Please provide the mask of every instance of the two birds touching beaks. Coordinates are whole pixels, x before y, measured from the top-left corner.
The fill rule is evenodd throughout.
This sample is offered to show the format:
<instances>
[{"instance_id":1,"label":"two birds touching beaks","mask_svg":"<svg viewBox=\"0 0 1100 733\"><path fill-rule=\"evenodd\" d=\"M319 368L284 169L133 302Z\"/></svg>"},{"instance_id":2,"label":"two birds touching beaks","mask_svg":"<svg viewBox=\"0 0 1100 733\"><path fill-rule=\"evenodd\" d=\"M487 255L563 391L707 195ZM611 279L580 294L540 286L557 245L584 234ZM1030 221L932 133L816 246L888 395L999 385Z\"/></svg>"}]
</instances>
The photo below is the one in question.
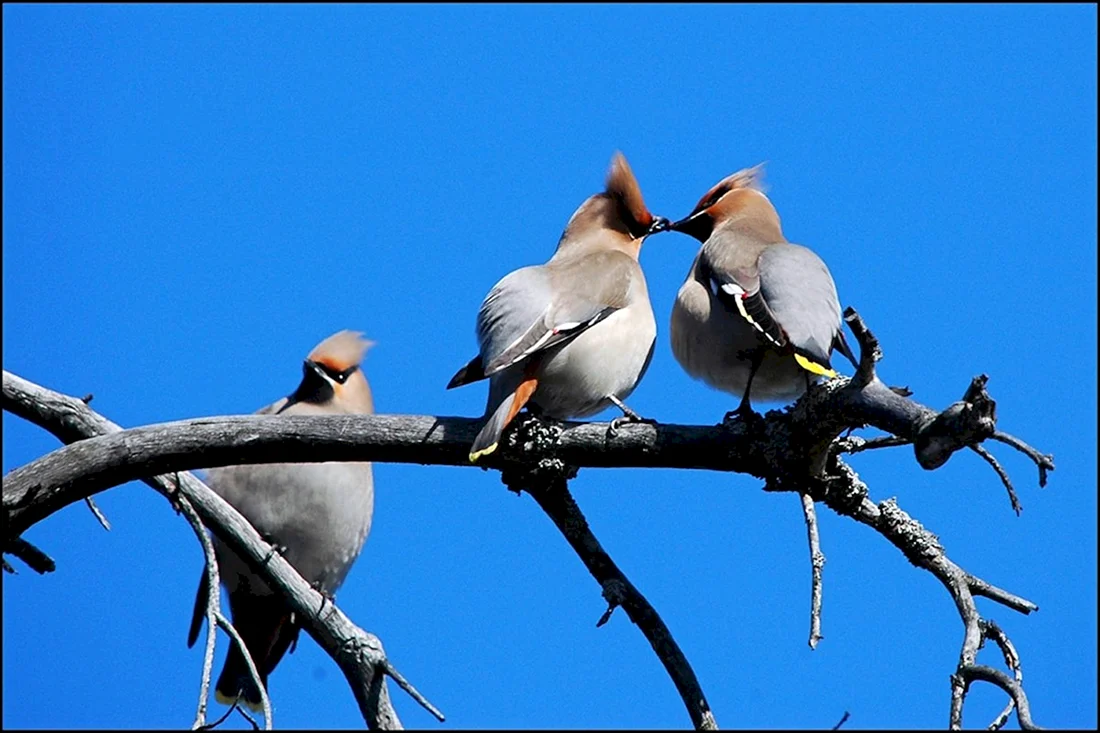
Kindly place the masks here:
<instances>
[{"instance_id":1,"label":"two birds touching beaks","mask_svg":"<svg viewBox=\"0 0 1100 733\"><path fill-rule=\"evenodd\" d=\"M624 402L641 380L651 360L656 338L656 323L638 256L646 237L669 229L687 234L703 243L672 309L670 336L673 354L688 374L714 387L742 397L737 413L751 415L750 393L762 399L789 400L801 395L818 378L837 376L829 361L835 349L857 364L841 331L840 305L833 280L823 261L813 251L784 239L777 212L760 187L761 166L739 171L721 180L706 193L688 216L673 223L649 213L636 179L622 153L612 159L604 191L590 196L572 215L548 263L516 269L498 282L483 301L477 319L479 354L453 376L447 389L488 378L490 382L485 424L470 449L471 462L495 451L505 428L525 405L538 414L557 419L586 418L614 404L625 413L621 420L641 420Z\"/></svg>"},{"instance_id":2,"label":"two birds touching beaks","mask_svg":"<svg viewBox=\"0 0 1100 733\"><path fill-rule=\"evenodd\" d=\"M615 404L625 415L616 421L642 419L624 404L647 370L655 347L656 323L638 256L645 238L670 229L690 235L703 244L677 296L671 315L671 345L675 357L689 375L742 398L737 414L751 415L750 395L769 400L793 400L819 378L835 376L830 361L834 349L856 363L841 331L840 306L833 280L823 261L808 248L785 241L776 210L760 188L761 166L736 172L709 189L689 215L675 222L651 214L625 157L614 155L603 192L590 196L572 215L549 262L511 271L490 290L477 315L478 355L454 375L447 389L489 379L486 420L469 451L472 463L497 449L503 432L523 407L556 420L587 417ZM332 598L361 551L371 526L374 494L370 462L229 466L208 471L208 484L252 523L318 591ZM282 415L372 414L374 400L360 364L370 343L353 331L341 331L318 344L304 362L302 382L293 393L257 412ZM230 549L215 536L215 551L234 622L256 665L262 684L296 640L301 627L290 608ZM232 646L216 685L216 699L226 704L240 701L258 711L262 700L239 648ZM188 646L197 641L210 592L204 572L195 601Z\"/></svg>"}]
</instances>

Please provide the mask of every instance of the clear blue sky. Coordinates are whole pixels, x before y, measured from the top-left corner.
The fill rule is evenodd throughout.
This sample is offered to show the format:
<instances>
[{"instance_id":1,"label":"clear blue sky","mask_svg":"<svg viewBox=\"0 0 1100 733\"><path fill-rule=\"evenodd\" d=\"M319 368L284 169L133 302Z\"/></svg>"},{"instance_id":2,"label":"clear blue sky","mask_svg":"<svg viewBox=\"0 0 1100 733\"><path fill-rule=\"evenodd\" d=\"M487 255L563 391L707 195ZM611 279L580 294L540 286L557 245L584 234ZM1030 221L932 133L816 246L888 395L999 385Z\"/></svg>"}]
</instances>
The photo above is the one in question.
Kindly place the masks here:
<instances>
[{"instance_id":1,"label":"clear blue sky","mask_svg":"<svg viewBox=\"0 0 1100 733\"><path fill-rule=\"evenodd\" d=\"M1041 491L1031 462L1001 444L991 446L1014 478L1025 510L1017 519L995 474L973 453L959 454L938 472L921 471L907 447L851 459L877 501L895 497L970 571L1040 604L1031 618L978 599L1017 644L1036 721L1053 727L1097 725L1097 278L1096 6L505 7L3 6L3 368L68 394L95 393L93 407L124 426L251 411L293 390L307 351L336 329L357 328L378 342L365 363L380 413L480 416L485 386L444 391L448 378L475 353L474 315L487 290L509 270L548 259L569 216L601 183L613 151L628 155L652 211L676 218L729 172L767 160L767 183L789 239L813 247L831 266L843 304L856 306L883 342L882 376L940 410L960 397L972 376L987 371L1001 427L1056 455L1057 470ZM943 727L963 629L947 592L871 529L820 510L825 567L823 643L807 648L810 565L797 496L765 494L754 477L688 471L584 470L571 486L602 544L658 609L690 660L724 727L828 727L850 710L849 727ZM377 465L375 527L338 600L353 619L382 638L395 664L449 716L441 726L392 686L403 722L419 727L687 727L689 718L647 642L620 611L602 629L600 589L533 500L508 493L494 473L468 468ZM182 727L192 722L203 653L184 644L203 556L186 523L146 486L133 483L98 497L115 529L106 534L81 504L58 513L27 534L59 562L48 578L25 569L3 580L3 725L10 727ZM685 376L667 345L669 311L696 249L694 239L667 233L648 242L642 254L660 332L650 371L628 403L661 422L713 424L737 401ZM306 637L271 678L277 727L359 727L362 721L340 672ZM55 438L4 414L3 472L55 449ZM983 684L972 692L965 723L982 727L999 711L1004 695Z\"/></svg>"}]
</instances>

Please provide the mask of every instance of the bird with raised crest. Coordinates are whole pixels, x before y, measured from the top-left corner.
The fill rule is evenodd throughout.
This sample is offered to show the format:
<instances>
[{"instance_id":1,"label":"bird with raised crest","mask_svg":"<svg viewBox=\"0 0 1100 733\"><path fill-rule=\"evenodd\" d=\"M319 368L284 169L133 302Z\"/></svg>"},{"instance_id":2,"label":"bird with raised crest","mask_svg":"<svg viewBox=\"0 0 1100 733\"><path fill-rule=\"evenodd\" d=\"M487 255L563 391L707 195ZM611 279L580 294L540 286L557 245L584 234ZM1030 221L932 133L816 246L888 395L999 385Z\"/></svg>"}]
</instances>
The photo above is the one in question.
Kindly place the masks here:
<instances>
[{"instance_id":1,"label":"bird with raised crest","mask_svg":"<svg viewBox=\"0 0 1100 733\"><path fill-rule=\"evenodd\" d=\"M453 376L447 389L488 378L490 383L484 423L468 454L472 463L495 450L504 430L524 406L550 418L567 419L590 416L613 404L624 412L613 424L642 419L624 403L640 381L651 360L657 329L646 283L638 258L641 246L647 235L667 228L667 219L655 217L647 210L637 181L624 156L616 152L606 179L605 190L586 199L571 217L548 263L520 268L508 274L493 287L479 309L477 320L479 354Z\"/></svg>"},{"instance_id":2,"label":"bird with raised crest","mask_svg":"<svg viewBox=\"0 0 1100 733\"><path fill-rule=\"evenodd\" d=\"M688 374L716 388L742 397L739 407L729 415L753 416L750 399L789 401L799 396L820 378L837 376L829 361L835 349L857 364L841 329L841 310L833 278L822 259L807 247L788 242L781 229L778 213L761 188L762 165L736 172L713 186L699 201L691 213L668 228L687 234L703 243L676 298L671 316L670 339L674 356Z\"/></svg>"}]
</instances>

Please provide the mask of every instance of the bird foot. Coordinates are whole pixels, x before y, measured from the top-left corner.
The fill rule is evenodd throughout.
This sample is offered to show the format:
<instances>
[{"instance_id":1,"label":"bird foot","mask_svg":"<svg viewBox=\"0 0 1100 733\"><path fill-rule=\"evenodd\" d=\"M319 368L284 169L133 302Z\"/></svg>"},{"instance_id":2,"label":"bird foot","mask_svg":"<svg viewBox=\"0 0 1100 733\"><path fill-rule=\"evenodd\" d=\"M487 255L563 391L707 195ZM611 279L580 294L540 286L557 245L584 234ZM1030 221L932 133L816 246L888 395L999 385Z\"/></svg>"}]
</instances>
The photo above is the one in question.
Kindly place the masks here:
<instances>
[{"instance_id":1,"label":"bird foot","mask_svg":"<svg viewBox=\"0 0 1100 733\"><path fill-rule=\"evenodd\" d=\"M644 418L630 408L621 400L613 395L609 395L608 399L622 411L623 415L611 421L606 435L610 438L615 436L622 425L633 423L642 423L656 426L658 424L656 420L651 418Z\"/></svg>"},{"instance_id":2,"label":"bird foot","mask_svg":"<svg viewBox=\"0 0 1100 733\"><path fill-rule=\"evenodd\" d=\"M270 561L276 554L285 556L288 548L284 545L281 545L271 534L261 533L261 538L272 547L268 555L264 559L264 564Z\"/></svg>"},{"instance_id":3,"label":"bird foot","mask_svg":"<svg viewBox=\"0 0 1100 733\"><path fill-rule=\"evenodd\" d=\"M610 422L607 433L608 437L612 438L617 435L619 428L626 424L637 423L647 424L657 426L658 424L657 420L652 418L645 418L631 411L631 413L615 418Z\"/></svg>"},{"instance_id":4,"label":"bird foot","mask_svg":"<svg viewBox=\"0 0 1100 733\"><path fill-rule=\"evenodd\" d=\"M319 614L324 610L326 603L335 604L335 594L328 591L322 587L320 581L315 581L310 583L310 586L321 595L322 600L318 612Z\"/></svg>"},{"instance_id":5,"label":"bird foot","mask_svg":"<svg viewBox=\"0 0 1100 733\"><path fill-rule=\"evenodd\" d=\"M738 408L726 413L723 419L724 424L739 420L751 429L763 423L764 419L763 416L753 410L747 401L743 401Z\"/></svg>"}]
</instances>

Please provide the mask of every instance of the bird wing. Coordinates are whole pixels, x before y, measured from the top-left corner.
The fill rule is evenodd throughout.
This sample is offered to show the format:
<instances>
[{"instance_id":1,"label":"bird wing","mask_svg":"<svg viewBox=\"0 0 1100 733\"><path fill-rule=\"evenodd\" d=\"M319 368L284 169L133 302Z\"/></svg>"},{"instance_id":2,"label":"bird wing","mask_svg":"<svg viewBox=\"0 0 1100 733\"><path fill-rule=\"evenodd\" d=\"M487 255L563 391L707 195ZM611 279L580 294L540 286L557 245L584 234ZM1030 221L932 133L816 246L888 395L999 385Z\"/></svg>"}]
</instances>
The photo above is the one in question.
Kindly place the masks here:
<instances>
[{"instance_id":1,"label":"bird wing","mask_svg":"<svg viewBox=\"0 0 1100 733\"><path fill-rule=\"evenodd\" d=\"M800 356L820 369L814 369L800 361L803 367L820 374L831 372L830 354L840 332L840 307L834 282L824 262L811 249L795 244L786 244L767 248L759 258L760 294L782 327L794 349L796 357Z\"/></svg>"},{"instance_id":2,"label":"bird wing","mask_svg":"<svg viewBox=\"0 0 1100 733\"><path fill-rule=\"evenodd\" d=\"M755 252L749 256L719 257L714 254L729 252L725 247L705 247L700 261L712 293L727 310L745 320L767 340L777 348L784 348L788 343L787 335L779 319L771 307L762 289L759 260Z\"/></svg>"},{"instance_id":3,"label":"bird wing","mask_svg":"<svg viewBox=\"0 0 1100 733\"><path fill-rule=\"evenodd\" d=\"M485 376L490 375L573 338L628 304L632 279L637 263L626 254L601 250L578 258L517 270L500 281L485 299L478 317L478 331Z\"/></svg>"}]
</instances>

